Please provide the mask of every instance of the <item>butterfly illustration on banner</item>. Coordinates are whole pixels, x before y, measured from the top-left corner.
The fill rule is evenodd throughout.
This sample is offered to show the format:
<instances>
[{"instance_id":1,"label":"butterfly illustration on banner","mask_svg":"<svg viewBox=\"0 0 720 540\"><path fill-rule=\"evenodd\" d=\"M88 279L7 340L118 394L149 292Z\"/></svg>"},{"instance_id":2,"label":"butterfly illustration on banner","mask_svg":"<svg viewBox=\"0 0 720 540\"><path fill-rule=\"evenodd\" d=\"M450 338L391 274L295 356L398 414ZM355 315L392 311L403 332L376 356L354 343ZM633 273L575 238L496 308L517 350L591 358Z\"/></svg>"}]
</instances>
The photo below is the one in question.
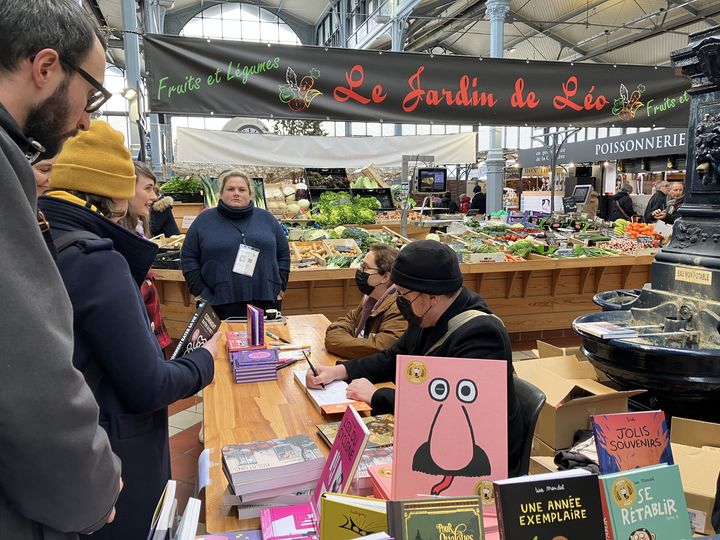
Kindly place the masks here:
<instances>
[{"instance_id":1,"label":"butterfly illustration on banner","mask_svg":"<svg viewBox=\"0 0 720 540\"><path fill-rule=\"evenodd\" d=\"M637 110L645 105L640 99L646 88L643 84L639 84L636 89L630 95L626 86L621 83L620 88L620 97L614 99L612 113L624 121L628 121L635 117Z\"/></svg>"},{"instance_id":2,"label":"butterfly illustration on banner","mask_svg":"<svg viewBox=\"0 0 720 540\"><path fill-rule=\"evenodd\" d=\"M308 75L304 76L298 85L297 79L297 75L292 67L288 67L286 73L286 84L279 85L279 98L281 102L287 103L290 110L298 112L309 109L311 102L318 96L323 93L314 88L315 82L320 76L320 70L316 68L311 69Z\"/></svg>"}]
</instances>

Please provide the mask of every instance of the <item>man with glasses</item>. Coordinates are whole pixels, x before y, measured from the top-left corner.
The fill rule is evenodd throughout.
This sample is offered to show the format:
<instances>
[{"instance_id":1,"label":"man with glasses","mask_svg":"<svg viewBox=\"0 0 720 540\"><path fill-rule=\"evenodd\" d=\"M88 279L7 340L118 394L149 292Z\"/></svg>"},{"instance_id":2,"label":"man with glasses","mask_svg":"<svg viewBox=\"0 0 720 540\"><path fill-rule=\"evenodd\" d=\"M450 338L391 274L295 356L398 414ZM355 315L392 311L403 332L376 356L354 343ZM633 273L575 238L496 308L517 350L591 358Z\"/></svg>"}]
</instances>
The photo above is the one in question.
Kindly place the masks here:
<instances>
[{"instance_id":1,"label":"man with glasses","mask_svg":"<svg viewBox=\"0 0 720 540\"><path fill-rule=\"evenodd\" d=\"M0 180L4 189L0 205L0 295L4 303L0 315L0 379L4 385L0 397L0 416L4 424L0 434L0 538L53 540L77 538L79 533L92 533L114 518L114 505L121 486L119 461L112 451L105 431L98 426L98 407L82 375L72 366L73 344L72 312L68 296L42 233L36 210L35 180L29 163L57 154L64 140L89 126L90 116L111 96L102 86L105 66L103 36L75 0L1 0L0 5Z\"/></svg>"},{"instance_id":2,"label":"man with glasses","mask_svg":"<svg viewBox=\"0 0 720 540\"><path fill-rule=\"evenodd\" d=\"M383 352L334 366L317 366L318 376L306 375L308 386L312 388L337 380L351 380L347 390L347 397L371 404L373 414L393 413L396 390L387 388L375 388L374 383L394 381L397 355L409 355L488 359L494 359L507 363L508 399L508 424L509 474L513 477L520 464L521 445L524 438L524 426L513 382L512 352L508 334L501 320L492 314L482 298L463 287L463 280L456 253L448 246L432 240L414 241L401 250L392 269L391 276L396 288L397 306L400 312L409 322L408 329L396 343Z\"/></svg>"}]
</instances>

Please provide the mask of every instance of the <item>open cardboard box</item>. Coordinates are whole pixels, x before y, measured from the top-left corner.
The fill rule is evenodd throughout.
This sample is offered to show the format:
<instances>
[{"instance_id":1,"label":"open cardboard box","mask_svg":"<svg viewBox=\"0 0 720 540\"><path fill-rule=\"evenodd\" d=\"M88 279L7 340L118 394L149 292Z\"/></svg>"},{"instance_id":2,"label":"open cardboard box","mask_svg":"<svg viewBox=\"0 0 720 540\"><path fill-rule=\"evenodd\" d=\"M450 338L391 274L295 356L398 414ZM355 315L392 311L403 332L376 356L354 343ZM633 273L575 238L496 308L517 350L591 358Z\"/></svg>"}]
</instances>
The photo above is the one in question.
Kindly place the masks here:
<instances>
[{"instance_id":1,"label":"open cardboard box","mask_svg":"<svg viewBox=\"0 0 720 540\"><path fill-rule=\"evenodd\" d=\"M693 528L696 533L713 534L711 518L715 495L717 478L720 471L720 424L705 422L677 417L673 417L671 424L671 444L674 462L679 465L682 482L688 508L692 516Z\"/></svg>"},{"instance_id":2,"label":"open cardboard box","mask_svg":"<svg viewBox=\"0 0 720 540\"><path fill-rule=\"evenodd\" d=\"M544 474L551 472L557 472L558 470L557 464L555 465L553 457L545 456L533 456L530 458L529 471L529 475Z\"/></svg>"},{"instance_id":3,"label":"open cardboard box","mask_svg":"<svg viewBox=\"0 0 720 540\"><path fill-rule=\"evenodd\" d=\"M564 356L568 356L575 355L580 361L587 360L587 358L582 352L580 347L559 347L537 339L537 349L533 349L532 351L537 358ZM599 382L607 382L609 379L606 374L596 369L596 377Z\"/></svg>"},{"instance_id":4,"label":"open cardboard box","mask_svg":"<svg viewBox=\"0 0 720 540\"><path fill-rule=\"evenodd\" d=\"M518 376L540 388L546 394L546 402L539 416L534 435L554 450L571 447L574 433L579 429L590 429L590 417L597 414L606 414L624 412L628 411L628 398L646 390L617 391L599 382L594 367L587 361L580 361L576 356L561 356L517 362L514 366Z\"/></svg>"}]
</instances>

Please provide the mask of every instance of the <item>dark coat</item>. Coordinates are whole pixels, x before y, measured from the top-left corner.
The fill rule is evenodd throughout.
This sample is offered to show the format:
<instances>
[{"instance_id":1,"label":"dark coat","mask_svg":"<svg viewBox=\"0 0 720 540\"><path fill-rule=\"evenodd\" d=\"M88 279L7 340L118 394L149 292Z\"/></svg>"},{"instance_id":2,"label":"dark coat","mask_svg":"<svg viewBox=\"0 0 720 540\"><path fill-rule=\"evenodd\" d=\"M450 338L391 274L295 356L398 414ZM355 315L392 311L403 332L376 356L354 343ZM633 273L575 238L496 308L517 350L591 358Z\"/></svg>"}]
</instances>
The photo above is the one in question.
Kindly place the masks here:
<instances>
[{"instance_id":1,"label":"dark coat","mask_svg":"<svg viewBox=\"0 0 720 540\"><path fill-rule=\"evenodd\" d=\"M0 203L0 295L2 302L0 313L0 382L0 413L2 420L0 441L0 539L25 540L75 540L78 532L91 532L104 525L114 505L119 488L120 462L112 453L105 431L98 427L98 407L91 392L80 373L73 366L72 307L59 274L38 226L35 213L36 203L35 181L25 153L32 151L29 142L8 112L0 104L0 176L3 185Z\"/></svg>"},{"instance_id":2,"label":"dark coat","mask_svg":"<svg viewBox=\"0 0 720 540\"><path fill-rule=\"evenodd\" d=\"M712 525L716 533L720 533L720 473L718 476L717 482L715 500L711 520Z\"/></svg>"},{"instance_id":3,"label":"dark coat","mask_svg":"<svg viewBox=\"0 0 720 540\"><path fill-rule=\"evenodd\" d=\"M432 352L432 356L445 357L486 359L496 359L507 363L507 372L509 473L512 477L519 467L522 445L525 431L519 403L514 391L512 353L508 332L497 317L475 317L459 328L438 348ZM423 355L447 332L449 319L461 313L470 310L479 310L487 313L491 312L481 297L463 288L460 294L432 328L422 328L411 325L395 344L385 351L365 358L343 362L348 374L348 380L366 378L375 384L395 380L396 360L397 355ZM394 412L395 389L382 388L375 391L371 402L373 415Z\"/></svg>"},{"instance_id":4,"label":"dark coat","mask_svg":"<svg viewBox=\"0 0 720 540\"><path fill-rule=\"evenodd\" d=\"M281 290L285 290L290 268L290 255L288 241L278 221L266 210L254 208L244 218L232 220L221 215L216 207L204 211L196 218L187 233L181 252L182 270L189 284L193 285L191 292L199 295L213 306L241 302L257 301L274 302ZM243 234L245 243L260 250L253 277L249 277L232 272L239 246L243 241ZM187 275L200 270L201 284L196 288Z\"/></svg>"},{"instance_id":5,"label":"dark coat","mask_svg":"<svg viewBox=\"0 0 720 540\"><path fill-rule=\"evenodd\" d=\"M629 220L634 214L633 204L629 194L623 191L619 191L612 196L610 203L608 214L608 221L614 221L618 219L624 219Z\"/></svg>"},{"instance_id":6,"label":"dark coat","mask_svg":"<svg viewBox=\"0 0 720 540\"><path fill-rule=\"evenodd\" d=\"M213 358L207 350L200 349L172 361L166 361L150 327L146 311L138 286L146 275L157 249L153 244L88 209L67 200L41 196L39 204L51 224L51 233L55 239L70 231L83 230L96 234L101 239L80 241L61 252L58 257L58 266L73 305L75 339L74 364L84 374L94 393L100 409L100 424L108 433L113 450L122 459L122 476L125 486L118 498L116 520L91 538L125 540L145 538L157 502L170 475L167 405L196 393L212 380L214 372Z\"/></svg>"},{"instance_id":7,"label":"dark coat","mask_svg":"<svg viewBox=\"0 0 720 540\"><path fill-rule=\"evenodd\" d=\"M166 237L181 234L172 212L174 200L168 195L162 195L152 206L150 216L150 236L155 236L162 234Z\"/></svg>"},{"instance_id":8,"label":"dark coat","mask_svg":"<svg viewBox=\"0 0 720 540\"><path fill-rule=\"evenodd\" d=\"M487 197L485 193L479 192L473 196L470 206L470 209L479 211L479 213L484 214L486 213L486 201Z\"/></svg>"},{"instance_id":9,"label":"dark coat","mask_svg":"<svg viewBox=\"0 0 720 540\"><path fill-rule=\"evenodd\" d=\"M649 200L644 212L643 217L645 223L652 223L657 221L652 215L654 211L659 210L664 210L666 205L667 195L661 191L658 190L653 194Z\"/></svg>"}]
</instances>

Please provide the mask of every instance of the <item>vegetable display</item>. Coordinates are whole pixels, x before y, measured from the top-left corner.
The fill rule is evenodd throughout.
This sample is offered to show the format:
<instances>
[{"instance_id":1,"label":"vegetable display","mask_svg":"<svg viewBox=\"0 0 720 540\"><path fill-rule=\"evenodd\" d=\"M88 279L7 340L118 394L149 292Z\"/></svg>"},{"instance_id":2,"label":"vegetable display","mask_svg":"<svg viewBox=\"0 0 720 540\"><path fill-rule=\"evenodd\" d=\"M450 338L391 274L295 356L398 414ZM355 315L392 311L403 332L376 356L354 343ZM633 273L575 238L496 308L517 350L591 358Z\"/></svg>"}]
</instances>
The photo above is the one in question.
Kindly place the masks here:
<instances>
[{"instance_id":1,"label":"vegetable display","mask_svg":"<svg viewBox=\"0 0 720 540\"><path fill-rule=\"evenodd\" d=\"M376 214L375 209L380 208L380 204L375 197L367 197L353 196L346 192L324 192L314 206L313 219L323 227L333 227L345 224L368 224L375 223Z\"/></svg>"},{"instance_id":2,"label":"vegetable display","mask_svg":"<svg viewBox=\"0 0 720 540\"><path fill-rule=\"evenodd\" d=\"M188 176L186 177L175 177L159 185L161 190L166 193L187 193L194 194L202 192L203 184L198 179L193 176Z\"/></svg>"}]
</instances>

